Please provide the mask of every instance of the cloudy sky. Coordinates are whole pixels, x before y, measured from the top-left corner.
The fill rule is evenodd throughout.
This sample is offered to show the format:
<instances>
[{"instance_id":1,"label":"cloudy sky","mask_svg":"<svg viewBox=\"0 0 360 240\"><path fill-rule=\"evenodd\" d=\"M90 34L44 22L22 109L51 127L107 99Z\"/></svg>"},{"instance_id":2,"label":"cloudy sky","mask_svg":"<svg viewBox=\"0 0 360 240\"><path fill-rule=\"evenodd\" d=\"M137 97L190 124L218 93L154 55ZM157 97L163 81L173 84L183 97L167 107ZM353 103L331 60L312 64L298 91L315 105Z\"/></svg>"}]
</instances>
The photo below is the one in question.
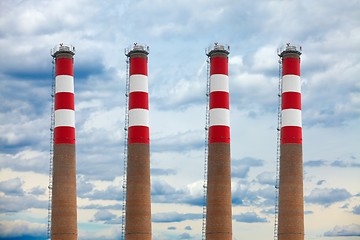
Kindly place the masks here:
<instances>
[{"instance_id":1,"label":"cloudy sky","mask_svg":"<svg viewBox=\"0 0 360 240\"><path fill-rule=\"evenodd\" d=\"M47 226L49 154L52 67L50 49L61 42L72 44L77 50L75 57L75 82L77 145L77 179L79 239L120 239L121 220L126 60L123 50L134 42L150 45L149 64L153 239L201 239L203 192L204 141L206 74L206 56L203 50L215 41L230 44L229 70L231 109L233 224L233 239L273 239L274 217L277 121L278 63L277 48L287 42L300 44L303 49L301 66L303 101L303 129L305 224L306 239L360 239L360 4L358 0L338 1L334 0L304 1L188 0L97 1L93 0L0 0L0 239L45 239Z\"/></svg>"}]
</instances>

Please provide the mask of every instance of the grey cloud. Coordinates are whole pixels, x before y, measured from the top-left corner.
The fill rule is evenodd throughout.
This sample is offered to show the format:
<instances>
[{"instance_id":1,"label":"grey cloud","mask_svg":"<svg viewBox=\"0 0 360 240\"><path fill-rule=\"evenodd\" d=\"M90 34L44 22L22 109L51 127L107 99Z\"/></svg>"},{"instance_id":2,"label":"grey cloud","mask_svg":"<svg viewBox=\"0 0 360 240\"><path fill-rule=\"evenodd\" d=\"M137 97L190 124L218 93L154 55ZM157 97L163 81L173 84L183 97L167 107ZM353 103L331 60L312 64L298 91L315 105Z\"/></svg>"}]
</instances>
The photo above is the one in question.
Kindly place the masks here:
<instances>
[{"instance_id":1,"label":"grey cloud","mask_svg":"<svg viewBox=\"0 0 360 240\"><path fill-rule=\"evenodd\" d=\"M93 191L94 185L88 181L84 175L78 175L77 178L77 195L81 197L85 196L91 192Z\"/></svg>"},{"instance_id":2,"label":"grey cloud","mask_svg":"<svg viewBox=\"0 0 360 240\"><path fill-rule=\"evenodd\" d=\"M153 196L162 195L168 195L176 193L183 193L181 190L180 192L167 183L168 182L162 181L153 181L151 185L151 193Z\"/></svg>"},{"instance_id":3,"label":"grey cloud","mask_svg":"<svg viewBox=\"0 0 360 240\"><path fill-rule=\"evenodd\" d=\"M168 169L154 168L149 169L151 170L151 175L157 176L162 175L166 175L166 176L170 175L174 175L178 172L176 170L172 169Z\"/></svg>"},{"instance_id":4,"label":"grey cloud","mask_svg":"<svg viewBox=\"0 0 360 240\"><path fill-rule=\"evenodd\" d=\"M263 218L258 215L254 212L246 212L248 213L243 213L239 215L234 215L233 218L234 219L238 222L253 223L260 223L267 222L269 221L265 218Z\"/></svg>"},{"instance_id":5,"label":"grey cloud","mask_svg":"<svg viewBox=\"0 0 360 240\"><path fill-rule=\"evenodd\" d=\"M174 226L171 226L166 229L170 230L174 230L178 229Z\"/></svg>"},{"instance_id":6,"label":"grey cloud","mask_svg":"<svg viewBox=\"0 0 360 240\"><path fill-rule=\"evenodd\" d=\"M275 197L275 191L274 187L270 187L260 188L256 190L251 189L251 184L247 183L245 184L240 184L238 185L236 190L232 192L232 201L233 205L253 206L255 205L261 207L265 207L272 206L274 205Z\"/></svg>"},{"instance_id":7,"label":"grey cloud","mask_svg":"<svg viewBox=\"0 0 360 240\"><path fill-rule=\"evenodd\" d=\"M94 216L94 220L97 221L106 221L111 220L116 217L116 215L106 210L100 210L102 211L97 211Z\"/></svg>"},{"instance_id":8,"label":"grey cloud","mask_svg":"<svg viewBox=\"0 0 360 240\"><path fill-rule=\"evenodd\" d=\"M335 160L337 161L333 161L331 164L332 167L339 167L343 168L350 167L354 167L358 168L360 167L360 163L348 161L340 160Z\"/></svg>"},{"instance_id":9,"label":"grey cloud","mask_svg":"<svg viewBox=\"0 0 360 240\"><path fill-rule=\"evenodd\" d=\"M30 192L29 193L33 195L44 195L46 192L46 188L45 188L38 186L33 188L32 188Z\"/></svg>"},{"instance_id":10,"label":"grey cloud","mask_svg":"<svg viewBox=\"0 0 360 240\"><path fill-rule=\"evenodd\" d=\"M86 193L82 194L83 199L84 198L87 198L95 200L114 200L121 201L123 197L123 190L121 186L117 186L111 185L110 187L109 185L106 189L102 190L94 190L94 191L90 193Z\"/></svg>"},{"instance_id":11,"label":"grey cloud","mask_svg":"<svg viewBox=\"0 0 360 240\"><path fill-rule=\"evenodd\" d=\"M122 176L124 172L123 169L123 157L120 155L123 151L121 147L120 149L115 146L109 146L103 145L103 147L97 151L97 146L92 149L88 149L84 146L78 146L79 151L77 157L77 164L78 174L83 175L92 180L105 180L110 181L114 179L115 177Z\"/></svg>"},{"instance_id":12,"label":"grey cloud","mask_svg":"<svg viewBox=\"0 0 360 240\"><path fill-rule=\"evenodd\" d=\"M240 166L236 166L232 167L231 171L231 175L232 177L241 178L246 178L248 175L249 169L250 171L250 166L238 165Z\"/></svg>"},{"instance_id":13,"label":"grey cloud","mask_svg":"<svg viewBox=\"0 0 360 240\"><path fill-rule=\"evenodd\" d=\"M329 163L329 161L323 160L311 160L304 163L304 166L307 167L320 167L327 166L345 168L356 168L360 167L360 164L356 162L352 160L336 160Z\"/></svg>"},{"instance_id":14,"label":"grey cloud","mask_svg":"<svg viewBox=\"0 0 360 240\"><path fill-rule=\"evenodd\" d=\"M352 225L338 226L338 225L336 226L331 230L324 233L324 236L332 237L337 236L360 236L360 225L356 224L350 224Z\"/></svg>"},{"instance_id":15,"label":"grey cloud","mask_svg":"<svg viewBox=\"0 0 360 240\"><path fill-rule=\"evenodd\" d=\"M21 82L17 80L9 80L9 82L3 82L0 76L0 82L3 87L0 91L0 99L3 104L0 107L0 111L4 114L0 118L0 151L8 153L12 153L23 150L26 147L31 146L34 148L40 148L49 147L50 133L49 129L50 125L50 89L47 96L45 88L39 87L35 84L32 85L26 82ZM33 99L29 100L29 96L38 96ZM11 120L16 119L16 121Z\"/></svg>"},{"instance_id":16,"label":"grey cloud","mask_svg":"<svg viewBox=\"0 0 360 240\"><path fill-rule=\"evenodd\" d=\"M22 188L23 182L20 178L14 178L4 181L0 182L0 191L6 194L6 195L19 196L23 196L24 192Z\"/></svg>"},{"instance_id":17,"label":"grey cloud","mask_svg":"<svg viewBox=\"0 0 360 240\"><path fill-rule=\"evenodd\" d=\"M327 165L327 161L323 160L310 160L312 161L308 161L304 163L304 167L318 167L325 166Z\"/></svg>"},{"instance_id":18,"label":"grey cloud","mask_svg":"<svg viewBox=\"0 0 360 240\"><path fill-rule=\"evenodd\" d=\"M309 203L319 204L322 205L329 206L334 203L343 201L348 199L352 196L346 189L328 188L321 189L319 188L314 188L308 196L305 196L305 201Z\"/></svg>"},{"instance_id":19,"label":"grey cloud","mask_svg":"<svg viewBox=\"0 0 360 240\"><path fill-rule=\"evenodd\" d=\"M233 161L232 159L232 177L241 178L246 178L251 167L257 167L262 166L264 161L262 160L249 157L246 157L239 160L234 159Z\"/></svg>"},{"instance_id":20,"label":"grey cloud","mask_svg":"<svg viewBox=\"0 0 360 240\"><path fill-rule=\"evenodd\" d=\"M122 207L122 205L121 204L107 205L93 204L89 204L91 205L80 206L77 208L85 209L89 209L106 210L114 210L121 211Z\"/></svg>"},{"instance_id":21,"label":"grey cloud","mask_svg":"<svg viewBox=\"0 0 360 240\"><path fill-rule=\"evenodd\" d=\"M348 209L350 204L349 203L345 203L345 204L341 206L341 208L346 209Z\"/></svg>"},{"instance_id":22,"label":"grey cloud","mask_svg":"<svg viewBox=\"0 0 360 240\"><path fill-rule=\"evenodd\" d=\"M265 184L273 186L275 186L275 173L271 172L263 172L261 173L256 177L259 183L261 184Z\"/></svg>"},{"instance_id":23,"label":"grey cloud","mask_svg":"<svg viewBox=\"0 0 360 240\"><path fill-rule=\"evenodd\" d=\"M337 160L337 161L332 162L331 165L331 166L336 167L347 167L347 164L342 161Z\"/></svg>"},{"instance_id":24,"label":"grey cloud","mask_svg":"<svg viewBox=\"0 0 360 240\"><path fill-rule=\"evenodd\" d=\"M193 220L202 219L202 214L200 213L197 214L193 213L181 213L173 212L170 212L166 213L157 213L152 215L152 221L160 223L161 222L180 222L188 220Z\"/></svg>"},{"instance_id":25,"label":"grey cloud","mask_svg":"<svg viewBox=\"0 0 360 240\"><path fill-rule=\"evenodd\" d=\"M47 201L39 200L33 196L31 195L27 195L23 196L10 196L12 197L6 196L0 198L0 212L3 213L10 213L17 212L31 208L35 208L46 209L48 204L48 202Z\"/></svg>"},{"instance_id":26,"label":"grey cloud","mask_svg":"<svg viewBox=\"0 0 360 240\"><path fill-rule=\"evenodd\" d=\"M325 183L327 181L325 180L320 180L315 184L317 185L321 185Z\"/></svg>"},{"instance_id":27,"label":"grey cloud","mask_svg":"<svg viewBox=\"0 0 360 240\"><path fill-rule=\"evenodd\" d=\"M239 160L234 159L232 162L232 164L236 166L237 165L245 165L254 167L263 166L264 162L263 160L250 157L245 157Z\"/></svg>"},{"instance_id":28,"label":"grey cloud","mask_svg":"<svg viewBox=\"0 0 360 240\"><path fill-rule=\"evenodd\" d=\"M98 210L94 215L93 221L98 222L103 222L106 224L119 224L122 222L121 217L116 217L118 216L114 214L107 210Z\"/></svg>"},{"instance_id":29,"label":"grey cloud","mask_svg":"<svg viewBox=\"0 0 360 240\"><path fill-rule=\"evenodd\" d=\"M358 205L354 207L352 211L352 213L357 214L355 215L360 215L360 205Z\"/></svg>"},{"instance_id":30,"label":"grey cloud","mask_svg":"<svg viewBox=\"0 0 360 240\"><path fill-rule=\"evenodd\" d=\"M181 233L179 237L181 238L179 239L192 239L192 236L188 233L183 233L182 234Z\"/></svg>"}]
</instances>

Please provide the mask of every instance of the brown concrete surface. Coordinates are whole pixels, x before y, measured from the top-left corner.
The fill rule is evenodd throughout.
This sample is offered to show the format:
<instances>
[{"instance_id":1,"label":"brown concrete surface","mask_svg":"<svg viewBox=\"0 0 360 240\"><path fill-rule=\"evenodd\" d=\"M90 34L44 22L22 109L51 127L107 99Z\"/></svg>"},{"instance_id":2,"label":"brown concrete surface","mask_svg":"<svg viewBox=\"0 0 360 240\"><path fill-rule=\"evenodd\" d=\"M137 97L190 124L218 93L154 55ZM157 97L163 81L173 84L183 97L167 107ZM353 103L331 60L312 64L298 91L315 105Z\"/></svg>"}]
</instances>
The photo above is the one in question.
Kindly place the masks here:
<instances>
[{"instance_id":1,"label":"brown concrete surface","mask_svg":"<svg viewBox=\"0 0 360 240\"><path fill-rule=\"evenodd\" d=\"M278 228L278 240L304 240L304 210L303 187L303 172L302 149L302 144L282 144L280 147L280 178L279 201Z\"/></svg>"},{"instance_id":2,"label":"brown concrete surface","mask_svg":"<svg viewBox=\"0 0 360 240\"><path fill-rule=\"evenodd\" d=\"M52 195L52 205L51 228L51 240L77 240L77 214L76 191L76 161L75 144L54 144L53 174Z\"/></svg>"},{"instance_id":3,"label":"brown concrete surface","mask_svg":"<svg viewBox=\"0 0 360 240\"><path fill-rule=\"evenodd\" d=\"M149 144L134 143L128 145L127 191L126 192L126 221L125 232L126 240L152 240L151 219L151 199L150 176L150 153Z\"/></svg>"},{"instance_id":4,"label":"brown concrete surface","mask_svg":"<svg viewBox=\"0 0 360 240\"><path fill-rule=\"evenodd\" d=\"M224 143L213 143L209 144L208 159L208 172L207 195L206 233L206 240L232 240L232 209L231 186L231 174L230 151L230 144Z\"/></svg>"}]
</instances>

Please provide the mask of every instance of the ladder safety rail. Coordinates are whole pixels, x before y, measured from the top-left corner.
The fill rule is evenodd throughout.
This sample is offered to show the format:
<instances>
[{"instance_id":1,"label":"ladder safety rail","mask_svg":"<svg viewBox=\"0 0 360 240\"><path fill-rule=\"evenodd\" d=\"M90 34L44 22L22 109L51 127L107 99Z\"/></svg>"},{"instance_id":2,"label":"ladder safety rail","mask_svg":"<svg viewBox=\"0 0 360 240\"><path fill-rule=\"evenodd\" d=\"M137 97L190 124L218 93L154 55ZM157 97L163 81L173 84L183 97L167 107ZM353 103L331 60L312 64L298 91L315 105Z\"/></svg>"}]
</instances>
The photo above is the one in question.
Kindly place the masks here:
<instances>
[{"instance_id":1,"label":"ladder safety rail","mask_svg":"<svg viewBox=\"0 0 360 240\"><path fill-rule=\"evenodd\" d=\"M280 133L281 127L281 110L282 98L281 100L282 94L282 67L281 56L279 59L278 88L278 104L277 115L278 119L277 126L277 137L276 166L276 170L275 191L275 208L274 212L275 216L274 223L274 240L278 240L278 214L279 194L280 174L280 145L281 131Z\"/></svg>"},{"instance_id":2,"label":"ladder safety rail","mask_svg":"<svg viewBox=\"0 0 360 240\"><path fill-rule=\"evenodd\" d=\"M54 128L55 122L54 107L55 87L55 58L53 58L52 61L52 74L51 79L52 77L51 96L51 112L50 133L50 140L49 161L49 180L48 189L49 193L48 200L48 208L47 227L47 238L50 240L51 238L51 225L52 205L52 193L53 173L53 158L54 138Z\"/></svg>"},{"instance_id":3,"label":"ladder safety rail","mask_svg":"<svg viewBox=\"0 0 360 240\"><path fill-rule=\"evenodd\" d=\"M126 187L127 181L127 172L128 142L128 133L129 115L128 111L129 101L129 84L130 79L129 72L129 57L127 57L126 64L126 79L125 100L125 117L124 126L125 124L124 131L124 148L123 157L124 155L123 164L123 184L122 182L123 192L122 213L122 223L121 236L121 240L125 240L125 233L126 211L126 197L127 185Z\"/></svg>"},{"instance_id":4,"label":"ladder safety rail","mask_svg":"<svg viewBox=\"0 0 360 240\"><path fill-rule=\"evenodd\" d=\"M210 88L210 59L208 56L207 63L207 68L206 72L207 76L206 75L207 80L206 89L206 107L205 128L204 155L204 173L203 194L203 210L202 229L202 240L206 240L206 216L207 196L207 181L208 161L208 142L209 122L209 108Z\"/></svg>"}]
</instances>

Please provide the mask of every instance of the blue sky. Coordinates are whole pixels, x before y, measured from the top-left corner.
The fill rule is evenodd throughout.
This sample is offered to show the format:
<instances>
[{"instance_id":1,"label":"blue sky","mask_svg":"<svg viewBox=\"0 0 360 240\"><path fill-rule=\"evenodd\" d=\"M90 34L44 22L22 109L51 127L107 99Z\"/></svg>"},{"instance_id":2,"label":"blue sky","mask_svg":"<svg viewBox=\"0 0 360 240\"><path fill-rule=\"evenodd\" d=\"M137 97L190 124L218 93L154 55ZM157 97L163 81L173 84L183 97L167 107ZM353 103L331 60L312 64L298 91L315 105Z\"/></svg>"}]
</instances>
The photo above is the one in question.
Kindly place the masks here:
<instances>
[{"instance_id":1,"label":"blue sky","mask_svg":"<svg viewBox=\"0 0 360 240\"><path fill-rule=\"evenodd\" d=\"M360 85L358 77L360 73L360 1L311 0L298 1L192 0L115 1L75 0L52 1L38 0L1 0L0 5L0 220L0 239L43 239L46 234L48 187L50 123L51 62L50 49L61 41L76 46L75 65L75 88L77 147L77 167L79 239L119 239L121 228L121 205L122 193L125 85L125 60L124 49L134 42L150 45L149 70L153 235L153 240L172 239L201 239L205 109L206 59L204 49L215 41L231 45L229 59L233 212L233 239L269 239L273 237L274 181L275 177L278 71L277 48L287 42L301 44L303 49L301 64L303 107L303 129L305 224L306 239L360 239Z\"/></svg>"}]
</instances>

